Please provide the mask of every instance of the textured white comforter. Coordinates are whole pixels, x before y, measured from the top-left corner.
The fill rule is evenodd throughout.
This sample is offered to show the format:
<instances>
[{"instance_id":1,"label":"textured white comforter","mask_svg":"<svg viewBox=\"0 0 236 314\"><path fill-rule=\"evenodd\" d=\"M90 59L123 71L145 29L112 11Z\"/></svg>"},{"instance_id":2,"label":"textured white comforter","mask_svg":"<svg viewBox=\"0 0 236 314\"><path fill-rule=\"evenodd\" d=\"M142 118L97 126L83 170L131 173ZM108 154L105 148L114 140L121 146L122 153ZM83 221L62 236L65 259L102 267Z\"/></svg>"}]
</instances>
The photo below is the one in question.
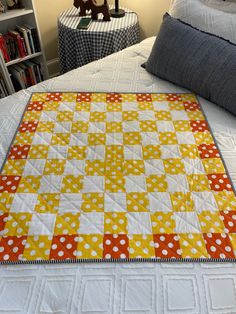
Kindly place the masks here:
<instances>
[{"instance_id":1,"label":"textured white comforter","mask_svg":"<svg viewBox=\"0 0 236 314\"><path fill-rule=\"evenodd\" d=\"M59 314L66 313L110 313L140 313L173 313L177 314L210 313L236 313L236 265L232 264L145 264L76 264L0 266L0 313L55 313ZM32 91L68 91L155 92L181 92L185 90L150 75L139 66L148 58L154 39L150 38L140 44L51 80L42 83L28 90L23 91L0 101L0 162L2 163L23 111ZM223 155L232 179L236 188L236 118L214 105L200 98L202 104Z\"/></svg>"}]
</instances>

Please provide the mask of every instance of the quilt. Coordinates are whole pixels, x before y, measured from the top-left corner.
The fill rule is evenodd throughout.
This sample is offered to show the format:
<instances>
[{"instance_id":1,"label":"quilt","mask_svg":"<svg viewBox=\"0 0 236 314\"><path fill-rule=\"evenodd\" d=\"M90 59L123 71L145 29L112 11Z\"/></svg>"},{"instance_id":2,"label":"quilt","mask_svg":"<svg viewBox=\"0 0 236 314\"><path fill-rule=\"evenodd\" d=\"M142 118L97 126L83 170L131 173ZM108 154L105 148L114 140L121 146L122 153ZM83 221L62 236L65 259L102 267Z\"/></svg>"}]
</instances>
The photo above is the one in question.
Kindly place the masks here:
<instances>
[{"instance_id":1,"label":"quilt","mask_svg":"<svg viewBox=\"0 0 236 314\"><path fill-rule=\"evenodd\" d=\"M125 262L152 261L231 261L235 259L236 249L236 196L228 173L197 98L191 94L131 94L109 93L59 93L36 93L32 94L1 170L0 181L0 263L10 263L103 262L121 261Z\"/></svg>"}]
</instances>

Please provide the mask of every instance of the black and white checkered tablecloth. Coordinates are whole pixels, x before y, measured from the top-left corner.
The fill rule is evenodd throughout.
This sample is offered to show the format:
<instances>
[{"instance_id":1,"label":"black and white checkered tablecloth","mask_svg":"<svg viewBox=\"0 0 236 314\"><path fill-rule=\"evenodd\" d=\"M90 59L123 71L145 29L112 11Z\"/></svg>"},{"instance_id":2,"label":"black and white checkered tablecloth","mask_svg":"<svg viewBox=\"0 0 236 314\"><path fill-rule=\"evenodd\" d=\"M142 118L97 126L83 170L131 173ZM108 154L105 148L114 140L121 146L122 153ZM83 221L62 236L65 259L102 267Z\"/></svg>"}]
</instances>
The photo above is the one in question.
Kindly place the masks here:
<instances>
[{"instance_id":1,"label":"black and white checkered tablecloth","mask_svg":"<svg viewBox=\"0 0 236 314\"><path fill-rule=\"evenodd\" d=\"M77 26L80 20L79 11L75 7L68 9L61 14L58 19L59 43L59 53L61 72L64 73L84 65L95 60L97 60L139 42L139 29L138 18L136 14L126 9L127 14L122 18L111 18L111 22L106 22L102 21L102 15L99 15L98 21L93 21L88 30L78 30Z\"/></svg>"}]
</instances>

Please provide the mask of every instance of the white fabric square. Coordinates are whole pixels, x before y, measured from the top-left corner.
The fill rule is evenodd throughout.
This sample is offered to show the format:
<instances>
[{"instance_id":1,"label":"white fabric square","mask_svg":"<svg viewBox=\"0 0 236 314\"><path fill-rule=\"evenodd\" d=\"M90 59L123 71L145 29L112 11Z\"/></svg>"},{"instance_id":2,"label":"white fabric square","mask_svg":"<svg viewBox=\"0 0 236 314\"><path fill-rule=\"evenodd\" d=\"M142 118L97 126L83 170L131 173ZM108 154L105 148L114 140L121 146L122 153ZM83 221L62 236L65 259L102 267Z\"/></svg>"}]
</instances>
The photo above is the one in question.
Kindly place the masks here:
<instances>
[{"instance_id":1,"label":"white fabric square","mask_svg":"<svg viewBox=\"0 0 236 314\"><path fill-rule=\"evenodd\" d=\"M140 121L151 120L156 120L155 114L154 111L144 110L143 111L139 111L138 113L139 115L139 119Z\"/></svg>"},{"instance_id":2,"label":"white fabric square","mask_svg":"<svg viewBox=\"0 0 236 314\"><path fill-rule=\"evenodd\" d=\"M88 133L105 133L106 128L106 124L103 122L90 122L89 127Z\"/></svg>"},{"instance_id":3,"label":"white fabric square","mask_svg":"<svg viewBox=\"0 0 236 314\"><path fill-rule=\"evenodd\" d=\"M154 110L157 111L167 111L171 110L169 108L169 103L168 101L164 101L158 102L159 101L155 101L153 102Z\"/></svg>"},{"instance_id":4,"label":"white fabric square","mask_svg":"<svg viewBox=\"0 0 236 314\"><path fill-rule=\"evenodd\" d=\"M76 103L77 102L70 102L62 101L57 104L59 104L58 111L74 111L74 110Z\"/></svg>"},{"instance_id":5,"label":"white fabric square","mask_svg":"<svg viewBox=\"0 0 236 314\"><path fill-rule=\"evenodd\" d=\"M171 114L173 121L182 120L190 120L190 119L187 114L186 111L182 110L173 110L172 109Z\"/></svg>"},{"instance_id":6,"label":"white fabric square","mask_svg":"<svg viewBox=\"0 0 236 314\"><path fill-rule=\"evenodd\" d=\"M103 234L104 232L104 213L100 213L95 212L91 213L85 213L80 215L80 224L78 232L80 234Z\"/></svg>"},{"instance_id":7,"label":"white fabric square","mask_svg":"<svg viewBox=\"0 0 236 314\"><path fill-rule=\"evenodd\" d=\"M48 155L48 159L66 159L67 155L68 147L66 146L54 145L56 146L50 146L49 148Z\"/></svg>"},{"instance_id":8,"label":"white fabric square","mask_svg":"<svg viewBox=\"0 0 236 314\"><path fill-rule=\"evenodd\" d=\"M142 142L143 146L152 145L156 145L160 144L159 137L157 132L141 132L143 133L139 133L141 134Z\"/></svg>"},{"instance_id":9,"label":"white fabric square","mask_svg":"<svg viewBox=\"0 0 236 314\"><path fill-rule=\"evenodd\" d=\"M201 229L199 223L197 214L194 212L175 212L172 214L176 224L175 231L177 233L201 233Z\"/></svg>"},{"instance_id":10,"label":"white fabric square","mask_svg":"<svg viewBox=\"0 0 236 314\"><path fill-rule=\"evenodd\" d=\"M146 213L141 212L137 213L129 213L127 214L128 222L128 233L129 235L134 234L138 235L139 234L152 234L152 228L151 224L150 213Z\"/></svg>"},{"instance_id":11,"label":"white fabric square","mask_svg":"<svg viewBox=\"0 0 236 314\"><path fill-rule=\"evenodd\" d=\"M196 144L195 138L194 137L192 133L190 132L176 132L177 139L179 144Z\"/></svg>"},{"instance_id":12,"label":"white fabric square","mask_svg":"<svg viewBox=\"0 0 236 314\"><path fill-rule=\"evenodd\" d=\"M32 143L32 145L50 145L52 136L52 133L44 132L36 132L34 135Z\"/></svg>"},{"instance_id":13,"label":"white fabric square","mask_svg":"<svg viewBox=\"0 0 236 314\"><path fill-rule=\"evenodd\" d=\"M105 158L105 146L103 145L99 145L95 146L88 146L87 149L87 158L85 159L90 160L104 160Z\"/></svg>"},{"instance_id":14,"label":"white fabric square","mask_svg":"<svg viewBox=\"0 0 236 314\"><path fill-rule=\"evenodd\" d=\"M146 192L146 183L145 176L126 176L126 191L127 193L134 192Z\"/></svg>"},{"instance_id":15,"label":"white fabric square","mask_svg":"<svg viewBox=\"0 0 236 314\"><path fill-rule=\"evenodd\" d=\"M69 133L71 132L72 122L68 121L64 121L60 122L56 122L54 129L54 133Z\"/></svg>"},{"instance_id":16,"label":"white fabric square","mask_svg":"<svg viewBox=\"0 0 236 314\"><path fill-rule=\"evenodd\" d=\"M219 211L216 201L212 192L205 191L203 192L192 192L192 196L195 207L195 210L199 213L201 213L203 211Z\"/></svg>"},{"instance_id":17,"label":"white fabric square","mask_svg":"<svg viewBox=\"0 0 236 314\"><path fill-rule=\"evenodd\" d=\"M46 159L27 159L26 162L23 173L24 176L31 175L42 175L44 170L45 162L46 164Z\"/></svg>"},{"instance_id":18,"label":"white fabric square","mask_svg":"<svg viewBox=\"0 0 236 314\"><path fill-rule=\"evenodd\" d=\"M88 142L88 134L86 133L73 133L72 135L71 133L69 145L72 146L87 146Z\"/></svg>"},{"instance_id":19,"label":"white fabric square","mask_svg":"<svg viewBox=\"0 0 236 314\"><path fill-rule=\"evenodd\" d=\"M153 212L171 212L172 210L172 204L170 196L171 195L167 192L153 192L148 194L149 199L149 203L150 211Z\"/></svg>"},{"instance_id":20,"label":"white fabric square","mask_svg":"<svg viewBox=\"0 0 236 314\"><path fill-rule=\"evenodd\" d=\"M122 110L125 111L136 111L138 110L137 106L137 102L123 102L122 105Z\"/></svg>"},{"instance_id":21,"label":"white fabric square","mask_svg":"<svg viewBox=\"0 0 236 314\"><path fill-rule=\"evenodd\" d=\"M192 159L190 158L185 158L181 160L183 161L185 168L186 174L205 174L205 170L203 165L201 159L197 158Z\"/></svg>"},{"instance_id":22,"label":"white fabric square","mask_svg":"<svg viewBox=\"0 0 236 314\"><path fill-rule=\"evenodd\" d=\"M85 178L84 176L83 187L83 193L96 192L104 192L104 177L102 176L86 176Z\"/></svg>"},{"instance_id":23,"label":"white fabric square","mask_svg":"<svg viewBox=\"0 0 236 314\"><path fill-rule=\"evenodd\" d=\"M88 122L90 117L90 112L82 111L78 111L74 112L74 114L73 121L75 122L79 121Z\"/></svg>"},{"instance_id":24,"label":"white fabric square","mask_svg":"<svg viewBox=\"0 0 236 314\"><path fill-rule=\"evenodd\" d=\"M90 107L90 111L93 112L105 112L106 110L106 103L104 102L91 102Z\"/></svg>"},{"instance_id":25,"label":"white fabric square","mask_svg":"<svg viewBox=\"0 0 236 314\"><path fill-rule=\"evenodd\" d=\"M58 111L42 111L41 115L40 116L40 122L54 122L56 120L57 112Z\"/></svg>"},{"instance_id":26,"label":"white fabric square","mask_svg":"<svg viewBox=\"0 0 236 314\"><path fill-rule=\"evenodd\" d=\"M85 161L83 160L67 160L66 163L64 171L64 175L84 175L85 173Z\"/></svg>"},{"instance_id":27,"label":"white fabric square","mask_svg":"<svg viewBox=\"0 0 236 314\"><path fill-rule=\"evenodd\" d=\"M124 148L124 156L125 160L142 160L143 158L142 150L142 146L140 145L125 145Z\"/></svg>"},{"instance_id":28,"label":"white fabric square","mask_svg":"<svg viewBox=\"0 0 236 314\"><path fill-rule=\"evenodd\" d=\"M122 120L122 112L107 112L107 121L112 122L112 121L117 122L121 122Z\"/></svg>"},{"instance_id":29,"label":"white fabric square","mask_svg":"<svg viewBox=\"0 0 236 314\"><path fill-rule=\"evenodd\" d=\"M157 126L158 132L175 132L175 129L173 123L170 121L158 121L156 122Z\"/></svg>"},{"instance_id":30,"label":"white fabric square","mask_svg":"<svg viewBox=\"0 0 236 314\"><path fill-rule=\"evenodd\" d=\"M56 214L34 214L30 223L29 224L29 228L28 235L45 235L52 236L54 233L54 229L56 218Z\"/></svg>"},{"instance_id":31,"label":"white fabric square","mask_svg":"<svg viewBox=\"0 0 236 314\"><path fill-rule=\"evenodd\" d=\"M36 206L37 202L38 194L34 193L18 193L14 195L14 198L11 207L10 212L20 213L22 212L26 212L30 213L34 212L35 204Z\"/></svg>"},{"instance_id":32,"label":"white fabric square","mask_svg":"<svg viewBox=\"0 0 236 314\"><path fill-rule=\"evenodd\" d=\"M139 122L137 121L124 121L122 124L123 128L123 132L139 132L140 130Z\"/></svg>"},{"instance_id":33,"label":"white fabric square","mask_svg":"<svg viewBox=\"0 0 236 314\"><path fill-rule=\"evenodd\" d=\"M126 212L127 208L126 203L126 193L107 193L105 194L104 203L104 211L107 212Z\"/></svg>"},{"instance_id":34,"label":"white fabric square","mask_svg":"<svg viewBox=\"0 0 236 314\"><path fill-rule=\"evenodd\" d=\"M162 145L160 146L161 152L161 157L162 159L177 158L181 158L181 153L179 147L179 145Z\"/></svg>"},{"instance_id":35,"label":"white fabric square","mask_svg":"<svg viewBox=\"0 0 236 314\"><path fill-rule=\"evenodd\" d=\"M123 145L123 133L118 133L119 132L115 133L106 133L106 145Z\"/></svg>"},{"instance_id":36,"label":"white fabric square","mask_svg":"<svg viewBox=\"0 0 236 314\"><path fill-rule=\"evenodd\" d=\"M163 161L160 159L149 159L151 160L146 160L144 161L145 169L145 173L147 176L155 174L165 174L165 171Z\"/></svg>"},{"instance_id":37,"label":"white fabric square","mask_svg":"<svg viewBox=\"0 0 236 314\"><path fill-rule=\"evenodd\" d=\"M43 175L40 183L40 187L38 193L59 193L61 188L62 176L50 175Z\"/></svg>"},{"instance_id":38,"label":"white fabric square","mask_svg":"<svg viewBox=\"0 0 236 314\"><path fill-rule=\"evenodd\" d=\"M82 196L82 194L78 193L67 193L65 194L61 194L59 203L58 212L63 213L67 213L67 212L71 213L72 212L74 213L81 212Z\"/></svg>"},{"instance_id":39,"label":"white fabric square","mask_svg":"<svg viewBox=\"0 0 236 314\"><path fill-rule=\"evenodd\" d=\"M168 191L172 193L177 192L185 192L183 193L189 192L189 187L187 179L185 175L166 175L166 178L168 186Z\"/></svg>"}]
</instances>

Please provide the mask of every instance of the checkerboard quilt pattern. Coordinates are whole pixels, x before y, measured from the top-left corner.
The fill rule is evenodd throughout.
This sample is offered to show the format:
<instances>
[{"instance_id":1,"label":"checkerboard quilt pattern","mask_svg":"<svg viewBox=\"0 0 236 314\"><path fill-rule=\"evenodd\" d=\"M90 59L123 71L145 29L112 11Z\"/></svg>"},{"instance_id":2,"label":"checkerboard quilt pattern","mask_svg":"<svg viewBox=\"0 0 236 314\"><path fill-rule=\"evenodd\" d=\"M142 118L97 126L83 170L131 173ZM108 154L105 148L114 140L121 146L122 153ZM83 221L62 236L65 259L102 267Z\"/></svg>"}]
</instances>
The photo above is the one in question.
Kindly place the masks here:
<instances>
[{"instance_id":1,"label":"checkerboard quilt pattern","mask_svg":"<svg viewBox=\"0 0 236 314\"><path fill-rule=\"evenodd\" d=\"M235 258L236 250L236 198L231 182L200 106L195 96L191 94L130 94L108 93L35 93L30 100L3 166L0 177L0 263L68 261L83 261L90 260L103 261L148 259L153 260L226 260Z\"/></svg>"}]
</instances>

